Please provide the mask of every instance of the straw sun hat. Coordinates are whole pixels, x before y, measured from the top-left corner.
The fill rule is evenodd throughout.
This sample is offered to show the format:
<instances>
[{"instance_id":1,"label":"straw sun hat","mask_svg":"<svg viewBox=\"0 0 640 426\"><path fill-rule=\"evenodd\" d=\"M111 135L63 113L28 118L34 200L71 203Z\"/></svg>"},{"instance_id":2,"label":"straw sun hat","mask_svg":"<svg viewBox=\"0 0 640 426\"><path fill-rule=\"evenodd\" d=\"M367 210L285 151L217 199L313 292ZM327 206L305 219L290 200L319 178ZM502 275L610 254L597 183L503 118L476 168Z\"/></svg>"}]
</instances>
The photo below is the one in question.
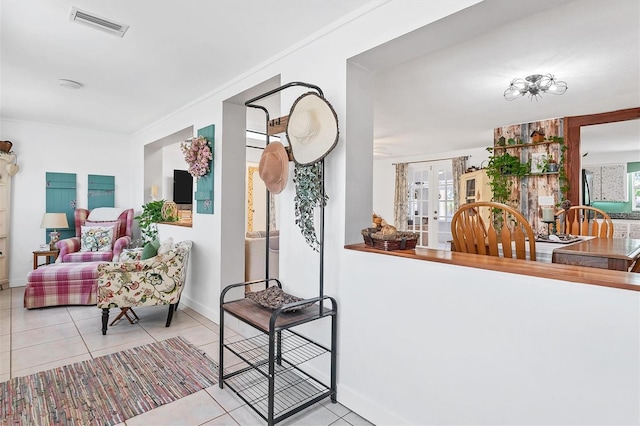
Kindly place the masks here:
<instances>
[{"instance_id":1,"label":"straw sun hat","mask_svg":"<svg viewBox=\"0 0 640 426\"><path fill-rule=\"evenodd\" d=\"M264 181L265 185L269 191L275 194L279 194L286 187L288 176L288 155L283 145L279 142L271 142L265 148L260 159L259 166L259 176Z\"/></svg>"},{"instance_id":2,"label":"straw sun hat","mask_svg":"<svg viewBox=\"0 0 640 426\"><path fill-rule=\"evenodd\" d=\"M286 132L290 145L294 161L301 165L310 165L324 158L336 146L339 136L337 116L332 106L322 97L312 92L301 95L294 103L289 115Z\"/></svg>"}]
</instances>

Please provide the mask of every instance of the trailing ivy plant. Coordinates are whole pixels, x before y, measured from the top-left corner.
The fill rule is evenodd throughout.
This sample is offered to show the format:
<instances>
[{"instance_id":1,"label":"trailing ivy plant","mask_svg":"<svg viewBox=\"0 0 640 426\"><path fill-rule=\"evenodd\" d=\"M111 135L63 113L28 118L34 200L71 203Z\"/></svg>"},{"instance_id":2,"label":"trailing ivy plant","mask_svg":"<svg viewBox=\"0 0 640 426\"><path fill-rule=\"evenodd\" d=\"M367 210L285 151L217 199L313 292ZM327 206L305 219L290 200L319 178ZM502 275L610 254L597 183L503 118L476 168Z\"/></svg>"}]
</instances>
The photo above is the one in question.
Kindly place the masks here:
<instances>
[{"instance_id":1,"label":"trailing ivy plant","mask_svg":"<svg viewBox=\"0 0 640 426\"><path fill-rule=\"evenodd\" d=\"M559 158L558 164L560 192L560 200L564 199L570 189L569 181L566 169L566 152L568 148L564 142L564 138L555 136L550 139L559 144L560 157Z\"/></svg>"},{"instance_id":2,"label":"trailing ivy plant","mask_svg":"<svg viewBox=\"0 0 640 426\"><path fill-rule=\"evenodd\" d=\"M319 251L319 243L315 229L314 219L315 207L325 207L328 199L324 192L322 170L322 162L318 162L313 164L305 166L296 164L294 170L295 198L294 196L295 207L295 223L298 225L305 240L315 251Z\"/></svg>"},{"instance_id":3,"label":"trailing ivy plant","mask_svg":"<svg viewBox=\"0 0 640 426\"><path fill-rule=\"evenodd\" d=\"M521 177L527 175L530 171L530 161L521 164L519 157L509 154L506 150L500 155L495 153L493 147L488 147L487 151L492 154L490 157L486 168L486 172L490 182L489 183L492 190L492 200L499 203L510 204L511 198L511 191L514 181L513 177Z\"/></svg>"},{"instance_id":4,"label":"trailing ivy plant","mask_svg":"<svg viewBox=\"0 0 640 426\"><path fill-rule=\"evenodd\" d=\"M157 238L158 232L157 223L163 221L162 209L166 200L159 200L157 201L152 201L147 203L142 206L143 210L141 214L135 217L138 222L141 232L141 236L144 243L151 242Z\"/></svg>"}]
</instances>

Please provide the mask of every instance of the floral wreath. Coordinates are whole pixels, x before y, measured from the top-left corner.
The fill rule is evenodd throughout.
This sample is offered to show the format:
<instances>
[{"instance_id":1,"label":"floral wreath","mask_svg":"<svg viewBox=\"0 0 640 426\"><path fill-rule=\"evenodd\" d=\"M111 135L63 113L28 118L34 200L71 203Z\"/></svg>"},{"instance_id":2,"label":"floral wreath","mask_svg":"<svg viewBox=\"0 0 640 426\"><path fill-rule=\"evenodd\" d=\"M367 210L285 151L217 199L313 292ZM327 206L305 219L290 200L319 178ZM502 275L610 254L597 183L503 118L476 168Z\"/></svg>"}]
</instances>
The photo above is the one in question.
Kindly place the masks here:
<instances>
[{"instance_id":1,"label":"floral wreath","mask_svg":"<svg viewBox=\"0 0 640 426\"><path fill-rule=\"evenodd\" d=\"M189 173L196 178L206 175L209 171L209 162L213 157L211 149L206 138L201 136L189 139L182 142L180 146L189 167Z\"/></svg>"}]
</instances>

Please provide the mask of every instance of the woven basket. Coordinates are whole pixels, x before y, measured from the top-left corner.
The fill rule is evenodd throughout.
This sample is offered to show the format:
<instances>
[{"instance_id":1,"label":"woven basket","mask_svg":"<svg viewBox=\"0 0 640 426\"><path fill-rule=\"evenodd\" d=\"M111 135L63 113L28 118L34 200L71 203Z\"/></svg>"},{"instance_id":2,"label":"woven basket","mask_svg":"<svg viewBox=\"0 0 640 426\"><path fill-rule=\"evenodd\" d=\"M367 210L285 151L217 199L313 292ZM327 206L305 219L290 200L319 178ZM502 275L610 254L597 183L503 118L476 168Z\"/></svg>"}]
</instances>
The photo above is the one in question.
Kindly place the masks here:
<instances>
[{"instance_id":1,"label":"woven basket","mask_svg":"<svg viewBox=\"0 0 640 426\"><path fill-rule=\"evenodd\" d=\"M381 229L377 228L364 228L366 229L362 229L361 233L363 237L365 245L373 246L373 238L372 240L371 234L378 232Z\"/></svg>"},{"instance_id":2,"label":"woven basket","mask_svg":"<svg viewBox=\"0 0 640 426\"><path fill-rule=\"evenodd\" d=\"M12 146L12 142L8 141L0 141L0 152L10 153Z\"/></svg>"},{"instance_id":3,"label":"woven basket","mask_svg":"<svg viewBox=\"0 0 640 426\"><path fill-rule=\"evenodd\" d=\"M370 228L361 230L365 244L381 250L408 250L415 249L418 238L418 234L411 232L398 232L394 235L384 235L376 228Z\"/></svg>"}]
</instances>

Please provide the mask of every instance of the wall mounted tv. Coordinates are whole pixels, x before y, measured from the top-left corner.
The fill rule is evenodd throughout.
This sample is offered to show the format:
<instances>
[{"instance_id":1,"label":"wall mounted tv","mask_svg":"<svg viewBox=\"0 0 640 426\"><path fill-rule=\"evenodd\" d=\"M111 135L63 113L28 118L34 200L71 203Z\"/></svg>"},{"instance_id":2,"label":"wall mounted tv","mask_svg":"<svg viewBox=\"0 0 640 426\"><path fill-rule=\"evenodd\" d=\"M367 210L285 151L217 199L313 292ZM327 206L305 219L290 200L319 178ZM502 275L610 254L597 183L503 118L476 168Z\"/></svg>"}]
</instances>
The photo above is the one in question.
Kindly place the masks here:
<instances>
[{"instance_id":1,"label":"wall mounted tv","mask_svg":"<svg viewBox=\"0 0 640 426\"><path fill-rule=\"evenodd\" d=\"M193 204L193 178L189 172L185 170L174 170L173 183L173 201L177 204Z\"/></svg>"}]
</instances>

